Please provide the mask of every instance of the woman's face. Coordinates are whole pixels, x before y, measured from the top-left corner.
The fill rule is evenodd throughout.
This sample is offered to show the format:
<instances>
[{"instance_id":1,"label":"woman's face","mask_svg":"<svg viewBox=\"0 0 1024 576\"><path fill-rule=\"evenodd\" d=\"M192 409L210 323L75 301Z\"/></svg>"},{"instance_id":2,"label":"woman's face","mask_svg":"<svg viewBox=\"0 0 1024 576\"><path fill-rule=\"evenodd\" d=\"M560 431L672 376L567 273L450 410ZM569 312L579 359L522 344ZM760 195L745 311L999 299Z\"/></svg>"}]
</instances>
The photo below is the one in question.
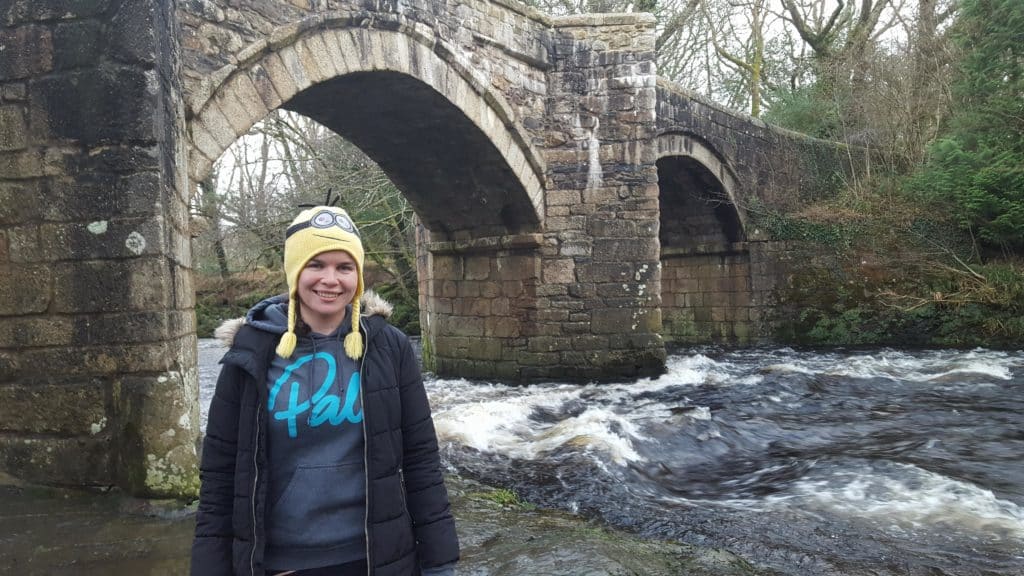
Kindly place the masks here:
<instances>
[{"instance_id":1,"label":"woman's face","mask_svg":"<svg viewBox=\"0 0 1024 576\"><path fill-rule=\"evenodd\" d=\"M297 294L303 321L316 333L328 334L338 327L344 319L347 305L352 301L358 286L358 270L356 262L349 253L339 250L321 253L309 260L299 275L297 283Z\"/></svg>"}]
</instances>

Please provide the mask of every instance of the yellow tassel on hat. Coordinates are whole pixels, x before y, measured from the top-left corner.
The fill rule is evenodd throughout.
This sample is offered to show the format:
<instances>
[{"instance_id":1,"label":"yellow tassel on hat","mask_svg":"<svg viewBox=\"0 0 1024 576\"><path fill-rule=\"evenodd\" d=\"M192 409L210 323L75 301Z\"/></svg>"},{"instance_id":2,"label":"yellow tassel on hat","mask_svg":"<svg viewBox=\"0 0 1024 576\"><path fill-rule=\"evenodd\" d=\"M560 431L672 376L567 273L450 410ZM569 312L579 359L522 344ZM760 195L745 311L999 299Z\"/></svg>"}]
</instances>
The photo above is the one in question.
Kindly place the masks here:
<instances>
[{"instance_id":1,"label":"yellow tassel on hat","mask_svg":"<svg viewBox=\"0 0 1024 576\"><path fill-rule=\"evenodd\" d=\"M360 314L360 302L358 297L352 302L351 319L351 330L344 340L344 347L347 356L354 360L358 360L362 356L364 349L363 339L359 330L360 326L359 322Z\"/></svg>"},{"instance_id":2,"label":"yellow tassel on hat","mask_svg":"<svg viewBox=\"0 0 1024 576\"><path fill-rule=\"evenodd\" d=\"M295 333L296 320L298 307L296 301L294 288L289 290L288 317L287 330L282 336L276 349L277 355L283 358L288 358L292 355L297 343L297 337Z\"/></svg>"},{"instance_id":3,"label":"yellow tassel on hat","mask_svg":"<svg viewBox=\"0 0 1024 576\"><path fill-rule=\"evenodd\" d=\"M289 331L283 334L277 347L276 350L277 355L283 358L288 358L292 355L297 343L297 336L293 331Z\"/></svg>"}]
</instances>

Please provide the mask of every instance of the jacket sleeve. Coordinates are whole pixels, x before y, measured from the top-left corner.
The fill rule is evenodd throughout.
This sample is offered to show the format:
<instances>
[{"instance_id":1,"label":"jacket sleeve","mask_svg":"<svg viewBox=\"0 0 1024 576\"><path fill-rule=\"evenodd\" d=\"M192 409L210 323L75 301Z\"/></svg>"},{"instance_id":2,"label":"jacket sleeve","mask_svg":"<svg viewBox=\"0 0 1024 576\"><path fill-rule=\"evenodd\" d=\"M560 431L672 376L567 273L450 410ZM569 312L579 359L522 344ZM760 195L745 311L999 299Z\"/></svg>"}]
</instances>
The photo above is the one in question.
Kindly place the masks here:
<instances>
[{"instance_id":1,"label":"jacket sleeve","mask_svg":"<svg viewBox=\"0 0 1024 576\"><path fill-rule=\"evenodd\" d=\"M200 471L201 486L191 558L191 576L230 576L232 572L232 552L233 534L232 525L235 461L236 457L242 380L242 371L236 365L224 364L221 370L209 411L206 433L203 443Z\"/></svg>"},{"instance_id":2,"label":"jacket sleeve","mask_svg":"<svg viewBox=\"0 0 1024 576\"><path fill-rule=\"evenodd\" d=\"M403 470L408 506L413 521L419 561L423 568L433 568L456 562L459 557L459 544L441 469L437 439L428 401L417 360L407 337L402 333L399 349L399 371L402 412Z\"/></svg>"}]
</instances>

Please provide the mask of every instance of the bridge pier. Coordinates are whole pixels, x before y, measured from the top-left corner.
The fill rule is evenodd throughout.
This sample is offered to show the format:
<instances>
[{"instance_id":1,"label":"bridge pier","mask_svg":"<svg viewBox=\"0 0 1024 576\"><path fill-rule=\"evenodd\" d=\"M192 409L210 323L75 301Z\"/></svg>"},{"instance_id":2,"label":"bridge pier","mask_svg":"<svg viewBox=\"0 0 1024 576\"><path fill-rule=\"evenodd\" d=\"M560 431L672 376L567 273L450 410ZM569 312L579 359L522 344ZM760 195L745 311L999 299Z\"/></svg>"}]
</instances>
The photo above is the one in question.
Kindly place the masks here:
<instances>
[{"instance_id":1,"label":"bridge pier","mask_svg":"<svg viewBox=\"0 0 1024 576\"><path fill-rule=\"evenodd\" d=\"M541 282L538 291L537 335L530 344L539 352L558 351L558 363L542 372L548 377L582 380L617 380L660 374L664 369L666 354L661 336L658 178L653 145L656 114L654 46L654 18L649 15L555 17L554 45L549 90L550 111L546 134L550 145L543 150L548 169Z\"/></svg>"},{"instance_id":2,"label":"bridge pier","mask_svg":"<svg viewBox=\"0 0 1024 576\"><path fill-rule=\"evenodd\" d=\"M141 496L195 495L198 488L195 444L200 425L196 387L196 352L185 171L184 125L174 3L150 2L124 3L107 11L107 2L50 3L25 0L6 3L0 11L0 95L0 423L0 470L30 481L77 485L116 485Z\"/></svg>"}]
</instances>

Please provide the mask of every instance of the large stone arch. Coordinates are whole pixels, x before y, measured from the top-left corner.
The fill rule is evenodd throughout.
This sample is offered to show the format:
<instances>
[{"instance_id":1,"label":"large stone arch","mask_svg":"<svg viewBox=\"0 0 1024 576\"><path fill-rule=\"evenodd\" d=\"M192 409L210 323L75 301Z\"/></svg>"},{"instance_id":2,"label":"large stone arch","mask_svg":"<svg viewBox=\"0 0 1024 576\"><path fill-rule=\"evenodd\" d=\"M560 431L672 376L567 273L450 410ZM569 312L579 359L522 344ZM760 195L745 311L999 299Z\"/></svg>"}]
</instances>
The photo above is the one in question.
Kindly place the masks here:
<instances>
[{"instance_id":1,"label":"large stone arch","mask_svg":"<svg viewBox=\"0 0 1024 576\"><path fill-rule=\"evenodd\" d=\"M543 222L543 160L525 137L505 99L467 68L447 49L412 26L399 24L395 30L366 28L344 18L317 27L320 20L295 25L289 33L243 49L239 64L219 73L218 80L187 88L190 117L188 122L189 174L193 182L200 181L227 147L277 107L291 108L315 119L366 149L407 195L429 230L444 237L467 238L537 231ZM376 86L374 97L385 97L390 93L427 102L419 111L440 114L457 125L452 134L478 133L465 139L475 150L484 148L492 164L501 164L506 176L489 181L491 191L473 190L474 198L459 199L457 190L449 200L419 197L414 182L422 181L429 169L409 170L415 166L392 160L375 148L395 147L396 140L375 147L374 142L394 135L404 124L397 121L375 135L357 112L323 111L339 99L339 93L353 101L353 106L375 104L373 96L357 101L365 86ZM464 210L461 219L452 220L453 202L476 202L475 210ZM453 170L451 164L436 169Z\"/></svg>"},{"instance_id":2,"label":"large stone arch","mask_svg":"<svg viewBox=\"0 0 1024 576\"><path fill-rule=\"evenodd\" d=\"M660 237L661 246L663 335L669 343L747 343L751 337L751 294L750 257L747 245L747 215L737 201L739 182L728 162L707 143L695 135L677 132L661 134L655 141L659 179Z\"/></svg>"},{"instance_id":3,"label":"large stone arch","mask_svg":"<svg viewBox=\"0 0 1024 576\"><path fill-rule=\"evenodd\" d=\"M340 18L320 26L321 19L299 24L289 33L243 50L244 59L219 75L220 80L193 87L189 102L190 179L197 182L207 174L213 162L232 142L275 108L288 108L311 118L356 144L379 164L409 200L428 233L420 236L418 265L421 326L432 369L442 374L519 378L523 331L535 305L534 289L541 266L539 233L545 224L544 161L530 143L504 96L467 67L454 51L398 17L384 28L366 28L358 21Z\"/></svg>"}]
</instances>

